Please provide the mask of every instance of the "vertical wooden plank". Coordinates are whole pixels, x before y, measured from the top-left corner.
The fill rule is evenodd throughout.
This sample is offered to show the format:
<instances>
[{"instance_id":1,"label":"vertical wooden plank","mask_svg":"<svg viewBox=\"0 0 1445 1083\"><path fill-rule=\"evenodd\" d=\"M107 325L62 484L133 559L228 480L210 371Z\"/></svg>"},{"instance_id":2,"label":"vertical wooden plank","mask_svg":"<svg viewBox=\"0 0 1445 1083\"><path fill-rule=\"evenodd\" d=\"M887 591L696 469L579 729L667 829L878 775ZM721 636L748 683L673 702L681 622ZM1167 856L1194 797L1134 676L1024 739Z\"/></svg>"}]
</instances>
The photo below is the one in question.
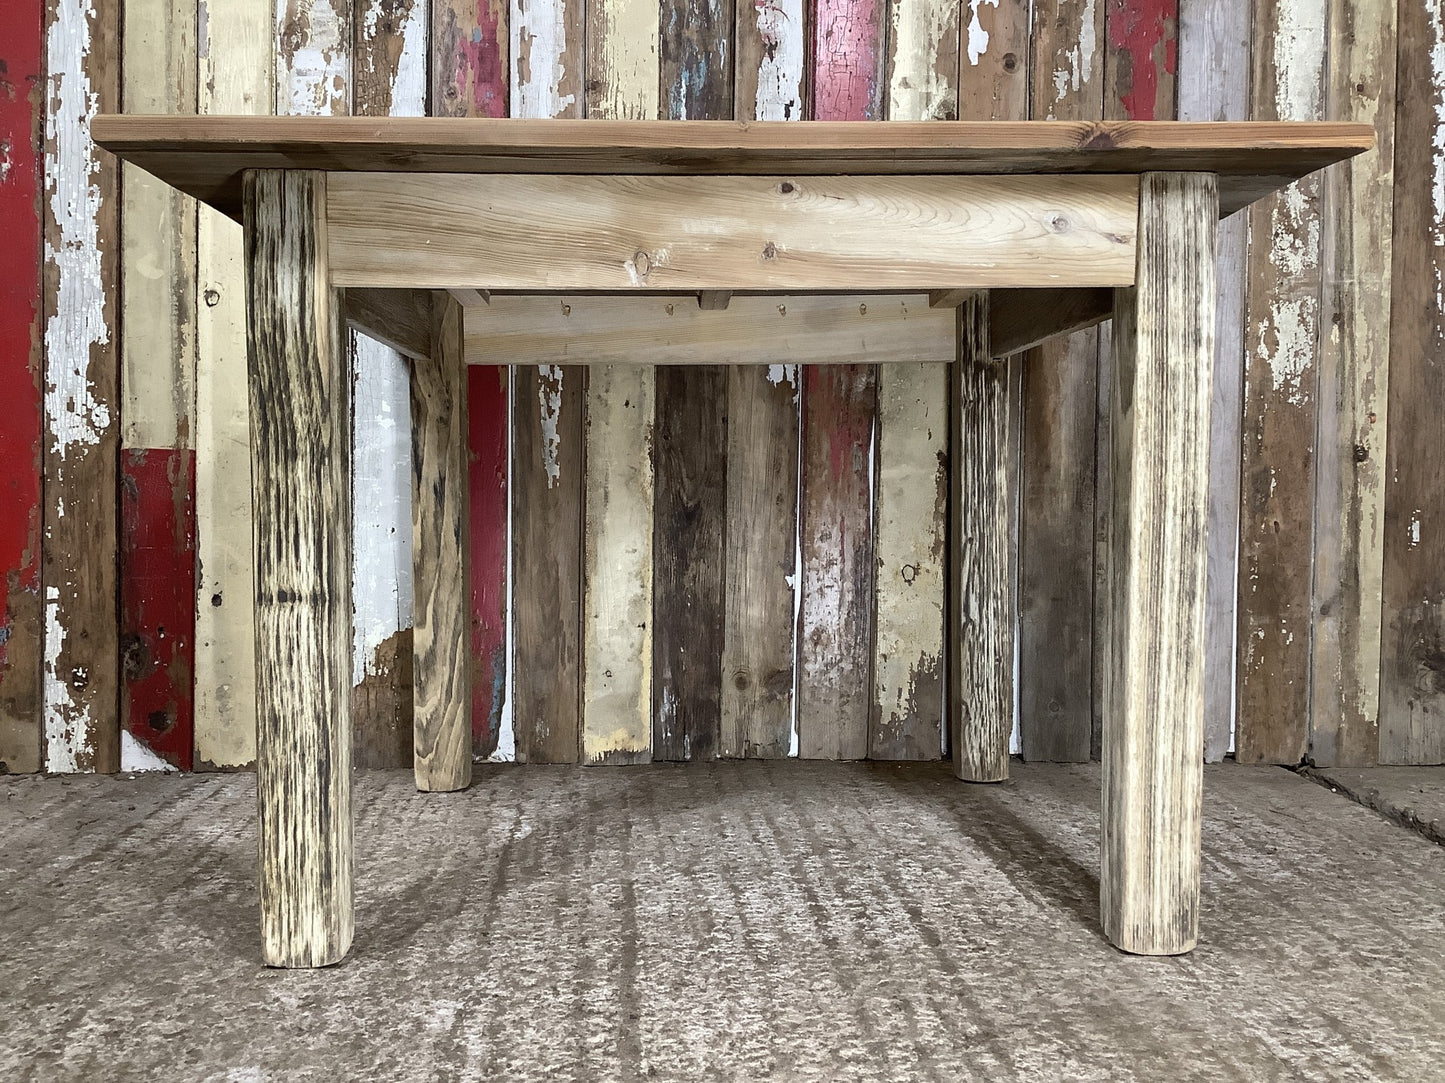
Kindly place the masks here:
<instances>
[{"instance_id":1,"label":"vertical wooden plank","mask_svg":"<svg viewBox=\"0 0 1445 1083\"><path fill-rule=\"evenodd\" d=\"M1208 540L1208 575L1204 647L1205 761L1220 762L1231 749L1234 716L1237 559L1240 488L1243 354L1243 314L1248 214L1239 212L1220 224L1217 239L1216 356L1210 418L1211 429ZM1193 121L1243 120L1248 117L1250 9L1231 0L1185 0L1179 12L1178 118Z\"/></svg>"},{"instance_id":2,"label":"vertical wooden plank","mask_svg":"<svg viewBox=\"0 0 1445 1083\"><path fill-rule=\"evenodd\" d=\"M1309 756L1317 765L1370 764L1378 758L1379 679L1389 333L1396 27L1395 5L1338 0L1330 8L1328 116L1374 124L1377 136L1377 151L1328 171L1324 183L1325 222L1321 326L1330 329L1321 339L1315 524Z\"/></svg>"},{"instance_id":3,"label":"vertical wooden plank","mask_svg":"<svg viewBox=\"0 0 1445 1083\"><path fill-rule=\"evenodd\" d=\"M582 755L584 763L636 763L650 760L653 708L653 470L652 447L655 376L651 366L619 365L590 368L587 374L585 432L584 595L582 681ZM588 117L603 119L656 119L659 108L658 54L660 29L657 3L634 0L603 0L588 7Z\"/></svg>"},{"instance_id":4,"label":"vertical wooden plank","mask_svg":"<svg viewBox=\"0 0 1445 1083\"><path fill-rule=\"evenodd\" d=\"M1321 181L1315 175L1251 207L1246 330L1238 633L1237 757L1243 762L1298 763L1305 754L1309 712L1310 597L1321 270L1319 257ZM1255 6L1252 111L1257 120L1309 120L1322 118L1327 0L1263 0Z\"/></svg>"},{"instance_id":5,"label":"vertical wooden plank","mask_svg":"<svg viewBox=\"0 0 1445 1083\"><path fill-rule=\"evenodd\" d=\"M0 760L8 772L35 772L41 768L43 614L41 589L42 455L43 414L40 390L42 363L40 320L42 223L40 197L42 171L44 8L42 0L21 0L0 7L0 151L9 167L0 175L0 232L5 238L7 272L0 280L0 386L7 388L7 409L0 413Z\"/></svg>"},{"instance_id":6,"label":"vertical wooden plank","mask_svg":"<svg viewBox=\"0 0 1445 1083\"><path fill-rule=\"evenodd\" d=\"M879 369L874 508L875 550L873 680L868 753L874 759L931 759L943 754L943 620L947 473L947 366L891 364ZM959 5L943 0L897 0L891 7L888 117L893 120L957 119L959 68Z\"/></svg>"},{"instance_id":7,"label":"vertical wooden plank","mask_svg":"<svg viewBox=\"0 0 1445 1083\"><path fill-rule=\"evenodd\" d=\"M119 265L118 180L114 161L99 154L88 132L94 114L115 111L119 105L118 4L106 0L53 0L47 11L46 221L45 226L45 537L41 559L46 608L44 679L45 767L51 772L114 771L119 767L117 503L119 410L116 304Z\"/></svg>"},{"instance_id":8,"label":"vertical wooden plank","mask_svg":"<svg viewBox=\"0 0 1445 1083\"><path fill-rule=\"evenodd\" d=\"M755 0L736 4L735 61L736 82L734 100L736 119L777 120L803 120L805 105L805 54L807 43L805 0Z\"/></svg>"},{"instance_id":9,"label":"vertical wooden plank","mask_svg":"<svg viewBox=\"0 0 1445 1083\"><path fill-rule=\"evenodd\" d=\"M967 0L961 16L964 24L960 29L960 65L958 95L958 117L965 120L1024 120L1028 115L1029 79L1028 55L1030 27L1028 0Z\"/></svg>"},{"instance_id":10,"label":"vertical wooden plank","mask_svg":"<svg viewBox=\"0 0 1445 1083\"><path fill-rule=\"evenodd\" d=\"M961 355L950 373L950 517L948 619L949 690L953 767L957 778L980 782L1005 780L1009 772L1009 747L1014 715L1014 570L1012 558L1017 446L1012 424L1016 405L1009 361L993 359L990 349L988 295L981 293L959 307Z\"/></svg>"},{"instance_id":11,"label":"vertical wooden plank","mask_svg":"<svg viewBox=\"0 0 1445 1083\"><path fill-rule=\"evenodd\" d=\"M1438 441L1440 418L1445 416L1445 194L1445 148L1439 134L1445 124L1445 8L1439 0L1407 0L1399 5L1395 180L1388 449L1387 453L1379 745L1381 764L1420 764L1445 762L1445 503L1445 462Z\"/></svg>"},{"instance_id":12,"label":"vertical wooden plank","mask_svg":"<svg viewBox=\"0 0 1445 1083\"><path fill-rule=\"evenodd\" d=\"M432 357L412 364L411 394L413 495L412 506L415 599L414 660L416 698L414 775L419 791L463 790L471 781L472 755L469 594L456 587L468 581L467 422L468 389L463 349L463 313L456 301L440 294L435 305Z\"/></svg>"},{"instance_id":13,"label":"vertical wooden plank","mask_svg":"<svg viewBox=\"0 0 1445 1083\"><path fill-rule=\"evenodd\" d=\"M253 505L255 510L256 649L258 742L257 774L261 917L264 960L275 967L327 966L343 958L352 939L352 849L349 649L351 637L351 371L339 295L329 284L326 262L325 173L255 170L245 175L244 194Z\"/></svg>"},{"instance_id":14,"label":"vertical wooden plank","mask_svg":"<svg viewBox=\"0 0 1445 1083\"><path fill-rule=\"evenodd\" d=\"M497 751L507 683L506 608L508 488L508 372L503 366L476 366L467 368L468 394L469 504L472 686L471 709L473 756L484 760ZM505 0L431 0L431 92L429 106L432 115L506 117L510 76L508 57L509 10Z\"/></svg>"},{"instance_id":15,"label":"vertical wooden plank","mask_svg":"<svg viewBox=\"0 0 1445 1083\"><path fill-rule=\"evenodd\" d=\"M407 462L412 443L408 365L397 352L363 335L353 333L351 348L354 352L353 593L353 692L354 760L359 767L406 767L414 763L414 702L435 702L443 691L419 688L413 661L417 648L412 630L416 589L413 568L429 576L434 570L418 566L413 551L412 471ZM369 116L422 115L425 111L429 72L427 58L428 10L424 0L358 0L353 9L351 52L352 113Z\"/></svg>"},{"instance_id":16,"label":"vertical wooden plank","mask_svg":"<svg viewBox=\"0 0 1445 1083\"><path fill-rule=\"evenodd\" d=\"M1191 950L1196 942L1199 898L1203 657L1198 647L1204 624L1210 377L1214 354L1214 241L1219 206L1213 174L1145 174L1141 178L1137 285L1116 291L1114 392L1111 424L1113 543L1108 553L1111 651L1106 686L1101 847L1101 908L1106 936L1122 950L1143 954L1177 954Z\"/></svg>"},{"instance_id":17,"label":"vertical wooden plank","mask_svg":"<svg viewBox=\"0 0 1445 1083\"><path fill-rule=\"evenodd\" d=\"M585 369L550 366L542 369L517 368L512 373L513 659L513 714L517 760L527 762L576 762L580 747L580 668L582 604L583 420ZM584 12L581 0L517 0L511 10L511 115L533 119L583 116Z\"/></svg>"},{"instance_id":18,"label":"vertical wooden plank","mask_svg":"<svg viewBox=\"0 0 1445 1083\"><path fill-rule=\"evenodd\" d=\"M352 4L346 0L276 0L275 49L277 72L275 83L275 113L283 115L346 115L349 110L351 94Z\"/></svg>"},{"instance_id":19,"label":"vertical wooden plank","mask_svg":"<svg viewBox=\"0 0 1445 1083\"><path fill-rule=\"evenodd\" d=\"M801 572L797 658L797 724L802 758L861 759L867 755L872 682L873 555L871 473L878 374L875 366L809 366L802 373L802 430L799 527ZM879 0L815 0L812 36L813 119L822 120L882 119L886 103L885 5Z\"/></svg>"},{"instance_id":20,"label":"vertical wooden plank","mask_svg":"<svg viewBox=\"0 0 1445 1083\"><path fill-rule=\"evenodd\" d=\"M246 379L246 331L241 228L204 205L198 209L197 237L196 374L196 470L197 574L195 674L195 761L197 767L240 768L255 760L254 589L251 552L252 518L249 488L236 480L249 477L249 406ZM198 112L225 115L267 113L273 109L274 0L209 1L198 7Z\"/></svg>"},{"instance_id":21,"label":"vertical wooden plank","mask_svg":"<svg viewBox=\"0 0 1445 1083\"><path fill-rule=\"evenodd\" d=\"M718 752L726 598L724 565L727 495L727 375L721 366L661 368L656 374L654 586L654 759L712 759ZM735 12L732 0L663 0L659 43L661 110L669 119L730 119L733 115L732 42Z\"/></svg>"},{"instance_id":22,"label":"vertical wooden plank","mask_svg":"<svg viewBox=\"0 0 1445 1083\"><path fill-rule=\"evenodd\" d=\"M195 557L193 424L196 243L196 204L138 168L124 165L121 174L122 228L121 455L121 725L132 741L187 770L192 765ZM123 8L122 108L131 113L192 113L196 107L196 5L188 0L130 0ZM123 741L122 767L143 767L147 758Z\"/></svg>"},{"instance_id":23,"label":"vertical wooden plank","mask_svg":"<svg viewBox=\"0 0 1445 1083\"><path fill-rule=\"evenodd\" d=\"M1090 756L1093 722L1092 628L1094 573L1094 534L1079 524L1094 524L1098 334L1091 329L1039 348L1025 367L1020 573L1020 704L1023 750L1026 760L1086 761ZM1041 0L1035 4L1031 64L1033 119L1096 120L1102 115L1104 0Z\"/></svg>"}]
</instances>

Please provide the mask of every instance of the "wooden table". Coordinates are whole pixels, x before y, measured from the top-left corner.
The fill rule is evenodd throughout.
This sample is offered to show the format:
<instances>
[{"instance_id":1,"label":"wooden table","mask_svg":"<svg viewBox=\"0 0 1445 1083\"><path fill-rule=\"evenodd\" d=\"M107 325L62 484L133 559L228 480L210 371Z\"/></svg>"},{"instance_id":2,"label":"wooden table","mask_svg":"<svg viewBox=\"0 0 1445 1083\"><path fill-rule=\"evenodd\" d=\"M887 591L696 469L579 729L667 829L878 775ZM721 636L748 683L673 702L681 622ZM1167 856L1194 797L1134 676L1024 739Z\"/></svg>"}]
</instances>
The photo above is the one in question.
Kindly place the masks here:
<instances>
[{"instance_id":1,"label":"wooden table","mask_svg":"<svg viewBox=\"0 0 1445 1083\"><path fill-rule=\"evenodd\" d=\"M974 782L1006 778L1013 698L1009 512L1015 484L1006 453L1009 386L995 360L1050 336L1113 316L1112 503L1103 756L1101 915L1107 937L1126 952L1185 953L1196 943L1199 880L1206 497L1217 220L1299 177L1372 147L1372 129L1354 124L1017 123L754 123L100 116L93 125L99 144L244 223L247 262L255 551L260 881L265 962L313 967L338 962L352 943L350 401L345 322L385 340L413 358L416 778L422 790L457 790L469 784L464 363L728 363L776 359L781 340L795 362L951 362L951 567L947 626L956 774Z\"/></svg>"}]
</instances>

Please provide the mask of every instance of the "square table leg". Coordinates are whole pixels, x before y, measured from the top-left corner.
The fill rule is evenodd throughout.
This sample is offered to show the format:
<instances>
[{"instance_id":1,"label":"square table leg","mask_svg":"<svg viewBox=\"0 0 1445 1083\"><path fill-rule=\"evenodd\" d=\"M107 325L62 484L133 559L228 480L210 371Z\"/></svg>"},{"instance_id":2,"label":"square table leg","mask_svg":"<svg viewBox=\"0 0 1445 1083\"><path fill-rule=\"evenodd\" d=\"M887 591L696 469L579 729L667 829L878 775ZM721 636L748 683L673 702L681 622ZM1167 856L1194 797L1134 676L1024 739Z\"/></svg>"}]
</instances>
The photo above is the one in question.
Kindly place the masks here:
<instances>
[{"instance_id":1,"label":"square table leg","mask_svg":"<svg viewBox=\"0 0 1445 1083\"><path fill-rule=\"evenodd\" d=\"M268 965L290 967L324 966L342 960L352 941L351 680L351 380L340 296L329 284L326 238L326 175L322 172L257 170L244 175L244 206L254 525L258 823L263 951Z\"/></svg>"},{"instance_id":2,"label":"square table leg","mask_svg":"<svg viewBox=\"0 0 1445 1083\"><path fill-rule=\"evenodd\" d=\"M413 571L414 595L414 777L419 791L451 791L465 789L471 782L472 750L470 717L469 530L467 460L467 387L462 308L449 294L435 294L431 357L411 364Z\"/></svg>"},{"instance_id":3,"label":"square table leg","mask_svg":"<svg viewBox=\"0 0 1445 1083\"><path fill-rule=\"evenodd\" d=\"M1113 483L1108 554L1108 663L1102 676L1104 700L1101 903L1105 934L1120 949L1140 954L1179 954L1193 949L1197 938L1203 738L1203 633L1210 390L1214 346L1215 236L1218 212L1217 179L1212 173L1142 174L1136 284L1116 291L1111 436Z\"/></svg>"}]
</instances>

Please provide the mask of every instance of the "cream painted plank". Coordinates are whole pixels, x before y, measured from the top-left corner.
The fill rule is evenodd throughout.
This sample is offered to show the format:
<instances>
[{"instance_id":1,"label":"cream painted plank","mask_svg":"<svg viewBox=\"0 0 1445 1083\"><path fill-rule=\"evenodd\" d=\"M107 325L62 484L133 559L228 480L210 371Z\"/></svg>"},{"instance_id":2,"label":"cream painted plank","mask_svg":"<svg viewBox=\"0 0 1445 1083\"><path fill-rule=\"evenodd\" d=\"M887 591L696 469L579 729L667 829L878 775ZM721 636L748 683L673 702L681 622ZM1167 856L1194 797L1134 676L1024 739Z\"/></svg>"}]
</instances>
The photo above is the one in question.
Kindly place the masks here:
<instances>
[{"instance_id":1,"label":"cream painted plank","mask_svg":"<svg viewBox=\"0 0 1445 1083\"><path fill-rule=\"evenodd\" d=\"M275 0L275 44L276 69L274 110L278 115L325 116L346 115L350 110L351 84L352 6L349 0Z\"/></svg>"},{"instance_id":2,"label":"cream painted plank","mask_svg":"<svg viewBox=\"0 0 1445 1083\"><path fill-rule=\"evenodd\" d=\"M925 361L946 363L954 359L955 310L929 308L925 294L869 296L735 296L727 310L703 310L689 297L495 296L489 306L468 311L467 354L470 364L501 364L509 357L519 364L557 365L574 364L775 364L780 356L792 364L863 363L867 361Z\"/></svg>"},{"instance_id":3,"label":"cream painted plank","mask_svg":"<svg viewBox=\"0 0 1445 1083\"><path fill-rule=\"evenodd\" d=\"M1138 181L1126 176L850 178L460 176L353 173L334 176L328 210L333 281L340 286L413 286L537 290L564 289L920 289L956 287L1129 284L1133 279ZM489 237L484 249L474 245L476 236Z\"/></svg>"},{"instance_id":4,"label":"cream painted plank","mask_svg":"<svg viewBox=\"0 0 1445 1083\"><path fill-rule=\"evenodd\" d=\"M778 121L802 120L805 107L806 4L801 0L757 0L736 4L734 113L739 120Z\"/></svg>"},{"instance_id":5,"label":"cream painted plank","mask_svg":"<svg viewBox=\"0 0 1445 1083\"><path fill-rule=\"evenodd\" d=\"M891 14L888 104L888 120L896 121L958 120L959 55L959 27L960 5L956 0L895 0L890 6Z\"/></svg>"}]
</instances>

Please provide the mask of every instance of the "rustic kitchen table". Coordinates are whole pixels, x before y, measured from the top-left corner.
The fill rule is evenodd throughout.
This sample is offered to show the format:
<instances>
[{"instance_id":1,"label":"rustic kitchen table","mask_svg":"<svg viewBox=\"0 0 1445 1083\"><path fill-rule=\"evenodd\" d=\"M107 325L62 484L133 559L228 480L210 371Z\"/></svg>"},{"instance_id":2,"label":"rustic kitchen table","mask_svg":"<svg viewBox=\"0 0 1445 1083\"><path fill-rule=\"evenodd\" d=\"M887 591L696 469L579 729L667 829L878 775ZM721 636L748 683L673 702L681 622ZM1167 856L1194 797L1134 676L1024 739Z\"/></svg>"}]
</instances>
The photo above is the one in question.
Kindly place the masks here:
<instances>
[{"instance_id":1,"label":"rustic kitchen table","mask_svg":"<svg viewBox=\"0 0 1445 1083\"><path fill-rule=\"evenodd\" d=\"M1130 953L1181 954L1196 944L1200 848L1204 546L1217 220L1296 179L1372 147L1369 126L1331 123L756 123L100 116L92 128L98 144L243 223L247 270L255 572L260 878L264 960L275 966L321 966L342 960L352 940L350 402L346 324L385 340L413 359L416 774L421 789L454 790L469 785L464 364L831 362L939 361L952 364L948 644L955 773L974 782L1006 778L1013 695L1008 381L996 360L1056 334L1113 317L1112 501L1103 764L1101 916L1108 939Z\"/></svg>"}]
</instances>

